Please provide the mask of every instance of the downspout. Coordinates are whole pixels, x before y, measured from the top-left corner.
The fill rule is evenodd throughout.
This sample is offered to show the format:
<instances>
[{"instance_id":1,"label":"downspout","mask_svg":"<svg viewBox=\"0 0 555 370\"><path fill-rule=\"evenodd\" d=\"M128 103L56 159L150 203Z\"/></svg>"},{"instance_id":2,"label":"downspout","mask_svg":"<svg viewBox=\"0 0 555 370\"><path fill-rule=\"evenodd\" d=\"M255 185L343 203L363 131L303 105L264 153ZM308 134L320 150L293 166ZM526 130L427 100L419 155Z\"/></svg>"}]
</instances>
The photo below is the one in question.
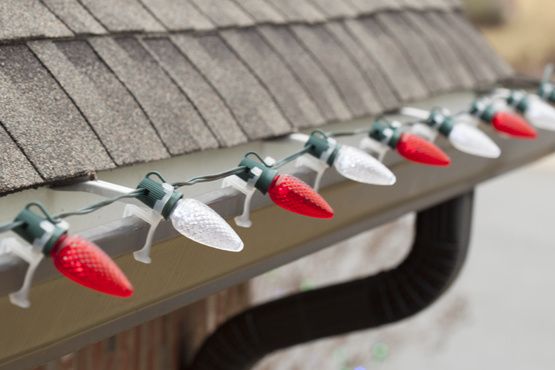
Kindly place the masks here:
<instances>
[{"instance_id":1,"label":"downspout","mask_svg":"<svg viewBox=\"0 0 555 370\"><path fill-rule=\"evenodd\" d=\"M421 311L430 305L446 291L458 275L466 258L469 242L472 216L473 196L472 191L417 213L415 239L411 250L402 263L393 269L364 278L296 294L251 308L230 319L218 328L205 342L187 370L249 370L260 360L271 352L314 340L377 327L402 320Z\"/></svg>"}]
</instances>

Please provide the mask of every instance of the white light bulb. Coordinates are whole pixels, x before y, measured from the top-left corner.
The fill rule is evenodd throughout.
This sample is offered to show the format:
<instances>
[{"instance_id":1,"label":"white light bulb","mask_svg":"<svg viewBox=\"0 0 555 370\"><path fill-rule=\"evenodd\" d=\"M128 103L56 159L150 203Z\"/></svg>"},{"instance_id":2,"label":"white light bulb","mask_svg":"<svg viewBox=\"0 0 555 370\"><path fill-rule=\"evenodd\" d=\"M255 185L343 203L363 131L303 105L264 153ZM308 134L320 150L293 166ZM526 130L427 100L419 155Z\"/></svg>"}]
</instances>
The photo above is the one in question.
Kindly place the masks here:
<instances>
[{"instance_id":1,"label":"white light bulb","mask_svg":"<svg viewBox=\"0 0 555 370\"><path fill-rule=\"evenodd\" d=\"M354 181L370 184L383 185L393 185L396 181L396 177L388 168L375 158L368 154L356 148L348 146L341 146L333 164L336 169L341 175Z\"/></svg>"},{"instance_id":2,"label":"white light bulb","mask_svg":"<svg viewBox=\"0 0 555 370\"><path fill-rule=\"evenodd\" d=\"M464 123L456 123L450 133L448 139L456 149L474 155L489 158L496 158L500 156L501 150L492 139L491 139L484 133L477 128Z\"/></svg>"},{"instance_id":3,"label":"white light bulb","mask_svg":"<svg viewBox=\"0 0 555 370\"><path fill-rule=\"evenodd\" d=\"M194 199L181 199L170 216L173 225L176 230L188 238L199 243L215 248L228 251L238 252L242 250L244 245L242 241L236 233L224 219L212 209L203 203Z\"/></svg>"},{"instance_id":4,"label":"white light bulb","mask_svg":"<svg viewBox=\"0 0 555 370\"><path fill-rule=\"evenodd\" d=\"M550 105L535 95L528 95L527 101L528 105L527 109L524 113L524 117L531 123L535 126L539 128L548 130L555 131L555 108Z\"/></svg>"}]
</instances>

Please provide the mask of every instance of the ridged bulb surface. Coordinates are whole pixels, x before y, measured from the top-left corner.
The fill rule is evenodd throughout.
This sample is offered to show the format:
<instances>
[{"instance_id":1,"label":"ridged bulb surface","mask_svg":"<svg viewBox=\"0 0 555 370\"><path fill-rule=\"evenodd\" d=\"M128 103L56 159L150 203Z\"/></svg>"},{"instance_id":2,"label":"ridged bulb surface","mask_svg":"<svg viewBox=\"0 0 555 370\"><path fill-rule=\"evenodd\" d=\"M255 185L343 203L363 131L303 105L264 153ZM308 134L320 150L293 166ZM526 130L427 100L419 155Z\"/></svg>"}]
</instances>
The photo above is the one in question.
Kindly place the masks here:
<instances>
[{"instance_id":1,"label":"ridged bulb surface","mask_svg":"<svg viewBox=\"0 0 555 370\"><path fill-rule=\"evenodd\" d=\"M130 282L121 270L109 256L101 249L93 243L87 240L77 236L73 236L63 235L54 246L51 252L51 256L55 266L61 274L79 284L88 288L110 295L121 297L130 297L134 290Z\"/></svg>"},{"instance_id":2,"label":"ridged bulb surface","mask_svg":"<svg viewBox=\"0 0 555 370\"><path fill-rule=\"evenodd\" d=\"M492 158L498 158L502 152L495 142L491 139L483 132L477 128L463 123L458 123L453 126L448 138L452 145L457 149L463 152L481 157Z\"/></svg>"},{"instance_id":3,"label":"ridged bulb surface","mask_svg":"<svg viewBox=\"0 0 555 370\"><path fill-rule=\"evenodd\" d=\"M537 134L535 129L531 125L518 115L509 112L501 111L493 114L491 125L498 131L512 137L522 139L532 139L536 138Z\"/></svg>"},{"instance_id":4,"label":"ridged bulb surface","mask_svg":"<svg viewBox=\"0 0 555 370\"><path fill-rule=\"evenodd\" d=\"M333 210L329 204L313 189L308 185L296 177L284 174L279 174L274 179L268 190L268 194L274 203L282 208L295 213L310 217L328 219L334 216Z\"/></svg>"},{"instance_id":5,"label":"ridged bulb surface","mask_svg":"<svg viewBox=\"0 0 555 370\"><path fill-rule=\"evenodd\" d=\"M393 185L396 181L396 177L388 168L375 158L368 154L360 150L350 146L341 146L339 150L336 158L333 164L337 171L343 176L354 181L370 184L381 185Z\"/></svg>"},{"instance_id":6,"label":"ridged bulb surface","mask_svg":"<svg viewBox=\"0 0 555 370\"><path fill-rule=\"evenodd\" d=\"M451 161L447 154L434 144L418 136L408 133L403 133L400 138L398 143L396 149L400 155L409 160L419 163L434 166L446 166L450 165Z\"/></svg>"},{"instance_id":7,"label":"ridged bulb surface","mask_svg":"<svg viewBox=\"0 0 555 370\"><path fill-rule=\"evenodd\" d=\"M534 95L530 95L528 98L528 107L524 115L527 120L535 126L542 129L548 130L555 131L555 108L549 104L543 101L538 97Z\"/></svg>"},{"instance_id":8,"label":"ridged bulb surface","mask_svg":"<svg viewBox=\"0 0 555 370\"><path fill-rule=\"evenodd\" d=\"M242 250L244 245L241 239L226 221L217 213L205 204L195 199L180 199L170 217L171 221L175 229L181 234L194 241L207 246L227 251L238 252Z\"/></svg>"}]
</instances>

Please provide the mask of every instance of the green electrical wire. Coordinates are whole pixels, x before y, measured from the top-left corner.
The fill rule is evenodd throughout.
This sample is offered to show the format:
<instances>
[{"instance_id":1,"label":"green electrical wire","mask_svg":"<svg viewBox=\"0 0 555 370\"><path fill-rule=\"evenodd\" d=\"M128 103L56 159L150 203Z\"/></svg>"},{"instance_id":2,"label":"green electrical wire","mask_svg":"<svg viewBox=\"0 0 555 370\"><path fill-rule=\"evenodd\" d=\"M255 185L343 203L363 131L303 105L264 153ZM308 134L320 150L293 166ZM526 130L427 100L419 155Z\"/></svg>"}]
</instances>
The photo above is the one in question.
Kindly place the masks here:
<instances>
[{"instance_id":1,"label":"green electrical wire","mask_svg":"<svg viewBox=\"0 0 555 370\"><path fill-rule=\"evenodd\" d=\"M310 148L306 147L304 147L304 148L295 153L276 162L271 166L268 166L274 168L279 168L295 160L301 156L309 152Z\"/></svg>"},{"instance_id":2,"label":"green electrical wire","mask_svg":"<svg viewBox=\"0 0 555 370\"><path fill-rule=\"evenodd\" d=\"M46 211L44 207L38 203L30 203L25 207L38 206L48 218L55 222L59 222L63 219L68 217L85 215L89 214L123 199L136 198L144 194L145 189L137 189L127 194L124 194L108 199L102 201L74 211L60 213L54 216L50 216ZM185 186L191 186L200 183L211 182L219 180L229 176L241 174L248 169L244 166L241 166L216 174L195 177L187 181L173 183L172 185L175 189ZM251 155L255 156L265 165L272 168L279 168L295 160L305 154L309 152L310 148L304 146L302 149L270 165L265 162L257 153L253 152L246 153L245 157ZM343 137L369 133L371 129L360 129L343 131L327 132L320 130L313 131L310 135L320 134L327 138ZM23 221L14 221L0 225L0 233L6 232L23 225ZM542 80L528 77L528 80L537 83L544 82L549 79L553 70L553 66L548 66L545 72ZM162 182L166 182L158 172L150 172L147 176L154 175L158 176ZM455 115L463 114L465 112L459 112ZM511 85L511 81L508 81L507 85Z\"/></svg>"},{"instance_id":3,"label":"green electrical wire","mask_svg":"<svg viewBox=\"0 0 555 370\"><path fill-rule=\"evenodd\" d=\"M88 206L75 211L61 213L52 217L56 222L60 222L61 220L69 217L89 214L123 199L137 198L139 196L144 194L146 190L144 189L137 189L127 194L124 194L108 199L102 201Z\"/></svg>"},{"instance_id":4,"label":"green electrical wire","mask_svg":"<svg viewBox=\"0 0 555 370\"><path fill-rule=\"evenodd\" d=\"M63 219L70 217L86 215L92 213L121 200L126 199L138 198L139 196L144 195L145 189L135 189L134 191L111 198L95 203L74 211L64 212L50 216L44 207L38 203L29 203L26 208L33 206L39 207L46 216L50 220L54 223L59 223ZM243 165L226 171L214 174L196 177L190 179L186 181L172 183L172 185L175 189L186 186L191 186L199 183L212 182L234 175L238 175L248 170ZM266 163L258 153L252 152L246 153L245 157L250 156L254 156L261 162L268 167L277 169L287 164L292 162L303 155L309 152L310 148L304 146L302 149L272 164ZM369 129L358 129L360 130L329 132L325 132L321 130L315 130L310 135L320 134L326 137L337 137L357 135L363 133L367 133ZM0 233L8 232L18 227L24 225L22 221L14 221L0 225ZM163 183L165 181L161 174L155 171L151 171L145 176L157 176Z\"/></svg>"},{"instance_id":5,"label":"green electrical wire","mask_svg":"<svg viewBox=\"0 0 555 370\"><path fill-rule=\"evenodd\" d=\"M199 183L216 181L233 175L237 175L247 170L247 168L243 166L240 166L227 171L212 175L208 175L204 176L196 177L184 182L178 182L171 184L176 188L186 186L190 186Z\"/></svg>"},{"instance_id":6,"label":"green electrical wire","mask_svg":"<svg viewBox=\"0 0 555 370\"><path fill-rule=\"evenodd\" d=\"M363 134L367 134L372 130L365 128L364 129L360 129L347 131L337 131L328 133L327 136L334 138L337 137L353 136Z\"/></svg>"}]
</instances>

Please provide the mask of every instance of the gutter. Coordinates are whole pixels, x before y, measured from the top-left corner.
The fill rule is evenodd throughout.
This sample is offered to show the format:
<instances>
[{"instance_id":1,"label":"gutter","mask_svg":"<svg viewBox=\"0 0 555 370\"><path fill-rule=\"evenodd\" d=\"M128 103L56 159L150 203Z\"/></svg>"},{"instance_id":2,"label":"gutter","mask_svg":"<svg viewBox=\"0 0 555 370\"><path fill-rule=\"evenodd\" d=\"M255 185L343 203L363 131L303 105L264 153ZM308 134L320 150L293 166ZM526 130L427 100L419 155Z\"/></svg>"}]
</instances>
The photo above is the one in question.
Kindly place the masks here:
<instances>
[{"instance_id":1,"label":"gutter","mask_svg":"<svg viewBox=\"0 0 555 370\"><path fill-rule=\"evenodd\" d=\"M411 250L403 262L395 268L364 278L296 294L251 308L225 322L206 340L187 370L249 370L265 356L275 351L319 339L377 327L399 321L419 313L438 299L451 285L458 275L466 259L470 238L473 202L473 190L417 213L415 239Z\"/></svg>"}]
</instances>

